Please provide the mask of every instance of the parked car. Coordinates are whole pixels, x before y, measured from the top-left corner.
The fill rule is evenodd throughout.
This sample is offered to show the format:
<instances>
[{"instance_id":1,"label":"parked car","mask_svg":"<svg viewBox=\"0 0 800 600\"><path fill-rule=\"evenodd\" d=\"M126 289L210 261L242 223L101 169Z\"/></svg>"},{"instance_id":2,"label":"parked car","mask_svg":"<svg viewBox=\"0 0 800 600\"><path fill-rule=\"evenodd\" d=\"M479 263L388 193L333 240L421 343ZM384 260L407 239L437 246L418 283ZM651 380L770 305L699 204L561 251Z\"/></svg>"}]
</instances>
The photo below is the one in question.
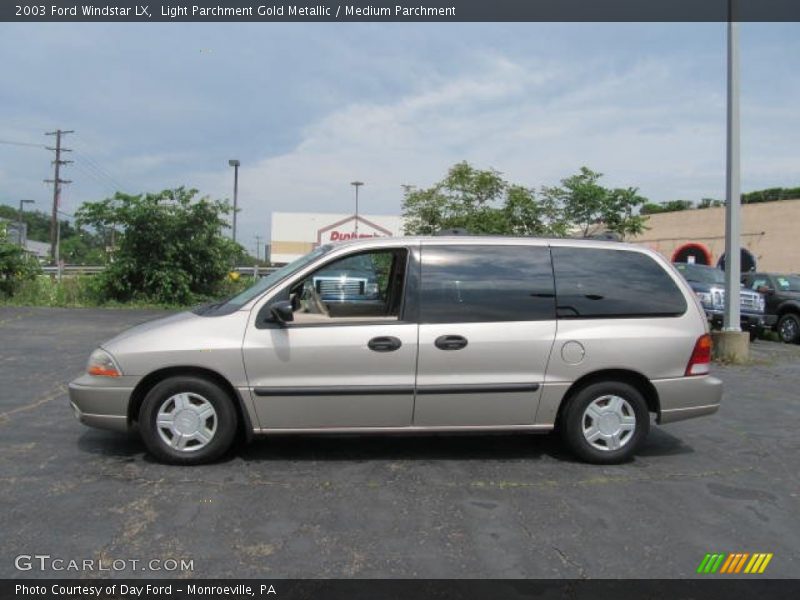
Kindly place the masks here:
<instances>
[{"instance_id":1,"label":"parked car","mask_svg":"<svg viewBox=\"0 0 800 600\"><path fill-rule=\"evenodd\" d=\"M766 302L766 307L765 311L771 327L776 331L783 342L790 343L800 343L800 276L769 273L750 272L743 275L742 280L746 287L764 294Z\"/></svg>"},{"instance_id":2,"label":"parked car","mask_svg":"<svg viewBox=\"0 0 800 600\"><path fill-rule=\"evenodd\" d=\"M720 269L704 265L685 263L675 263L675 266L691 286L702 305L708 319L713 329L721 329L723 325L725 302L725 273ZM765 315L765 301L763 296L758 292L744 288L740 289L740 325L743 331L749 332L751 341L760 336L765 327L769 327L775 319L771 320Z\"/></svg>"},{"instance_id":3,"label":"parked car","mask_svg":"<svg viewBox=\"0 0 800 600\"><path fill-rule=\"evenodd\" d=\"M87 425L124 431L137 427L150 453L164 462L193 465L218 458L230 448L237 434L300 434L310 432L383 433L450 431L559 432L576 455L591 463L616 463L630 458L649 432L651 413L661 425L718 411L722 383L710 375L711 345L707 321L692 290L666 260L648 249L614 242L487 237L434 237L430 238L372 238L323 247L269 275L231 300L139 325L105 343L91 354L86 373L70 384L70 399L77 418ZM364 305L360 293L326 300L314 283L366 257L372 266L376 296Z\"/></svg>"}]
</instances>

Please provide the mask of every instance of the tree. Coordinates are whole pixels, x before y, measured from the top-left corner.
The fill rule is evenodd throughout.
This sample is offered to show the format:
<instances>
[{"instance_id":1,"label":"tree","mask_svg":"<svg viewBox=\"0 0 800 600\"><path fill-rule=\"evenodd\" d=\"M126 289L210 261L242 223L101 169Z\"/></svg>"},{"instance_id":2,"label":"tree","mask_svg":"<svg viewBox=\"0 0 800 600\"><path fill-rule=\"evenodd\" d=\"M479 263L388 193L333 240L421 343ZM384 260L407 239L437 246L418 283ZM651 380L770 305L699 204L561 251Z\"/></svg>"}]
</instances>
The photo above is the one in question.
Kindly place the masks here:
<instances>
[{"instance_id":1,"label":"tree","mask_svg":"<svg viewBox=\"0 0 800 600\"><path fill-rule=\"evenodd\" d=\"M96 231L117 231L111 263L102 274L102 287L109 298L124 301L139 299L169 304L187 304L218 292L230 267L242 253L242 248L221 233L228 226L225 218L232 210L229 203L203 197L196 200L197 190L181 188L137 195L118 193L101 201L84 203L76 214L79 224L92 226Z\"/></svg>"},{"instance_id":2,"label":"tree","mask_svg":"<svg viewBox=\"0 0 800 600\"><path fill-rule=\"evenodd\" d=\"M702 198L696 207L699 209L704 209L712 207L719 207L724 206L724 201L716 199L708 198Z\"/></svg>"},{"instance_id":3,"label":"tree","mask_svg":"<svg viewBox=\"0 0 800 600\"><path fill-rule=\"evenodd\" d=\"M453 166L443 180L426 189L415 189L406 186L403 204L403 215L405 219L405 233L412 234L430 235L444 229L463 228L474 234L541 235L559 235L566 229L554 205L547 199L543 202L538 201L533 190L520 185L513 185L504 180L499 172L493 169L477 170L465 161Z\"/></svg>"},{"instance_id":4,"label":"tree","mask_svg":"<svg viewBox=\"0 0 800 600\"><path fill-rule=\"evenodd\" d=\"M8 239L5 225L0 224L0 296L12 296L23 281L33 279L41 271L35 258L26 253L19 245L11 243Z\"/></svg>"},{"instance_id":5,"label":"tree","mask_svg":"<svg viewBox=\"0 0 800 600\"><path fill-rule=\"evenodd\" d=\"M103 264L105 260L104 251L104 244L102 236L92 234L81 230L65 219L59 219L60 225L60 257L69 264L97 265ZM23 220L27 228L27 239L42 242L50 242L50 216L39 210L25 210L23 214ZM7 205L0 205L0 217L16 222L19 217L18 208Z\"/></svg>"},{"instance_id":6,"label":"tree","mask_svg":"<svg viewBox=\"0 0 800 600\"><path fill-rule=\"evenodd\" d=\"M589 237L603 228L623 236L641 233L645 228L645 217L634 213L634 208L646 204L646 199L638 194L638 188L626 188L608 189L601 186L598 182L602 174L593 171L586 167L582 167L577 174L561 180L561 187L543 187L542 194L552 205L560 208L563 220L578 228L581 237Z\"/></svg>"}]
</instances>

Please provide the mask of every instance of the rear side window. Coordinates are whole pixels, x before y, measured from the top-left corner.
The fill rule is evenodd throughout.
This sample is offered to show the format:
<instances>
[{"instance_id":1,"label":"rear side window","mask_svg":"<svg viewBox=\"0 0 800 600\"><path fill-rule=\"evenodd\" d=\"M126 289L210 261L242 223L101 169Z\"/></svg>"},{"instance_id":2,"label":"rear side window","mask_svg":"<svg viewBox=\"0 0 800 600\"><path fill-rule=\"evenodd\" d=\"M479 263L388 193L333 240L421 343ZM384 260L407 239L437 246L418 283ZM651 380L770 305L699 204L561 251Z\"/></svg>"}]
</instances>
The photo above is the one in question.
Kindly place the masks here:
<instances>
[{"instance_id":1,"label":"rear side window","mask_svg":"<svg viewBox=\"0 0 800 600\"><path fill-rule=\"evenodd\" d=\"M687 305L683 294L667 272L654 260L646 254L632 251L589 248L552 247L552 252L556 286L558 318L608 318L678 316L686 311Z\"/></svg>"},{"instance_id":2,"label":"rear side window","mask_svg":"<svg viewBox=\"0 0 800 600\"><path fill-rule=\"evenodd\" d=\"M531 246L490 246L486 245L430 246L422 247L422 264L420 302L420 322L425 323L452 323L550 320L555 318L555 302L552 269L548 248Z\"/></svg>"}]
</instances>

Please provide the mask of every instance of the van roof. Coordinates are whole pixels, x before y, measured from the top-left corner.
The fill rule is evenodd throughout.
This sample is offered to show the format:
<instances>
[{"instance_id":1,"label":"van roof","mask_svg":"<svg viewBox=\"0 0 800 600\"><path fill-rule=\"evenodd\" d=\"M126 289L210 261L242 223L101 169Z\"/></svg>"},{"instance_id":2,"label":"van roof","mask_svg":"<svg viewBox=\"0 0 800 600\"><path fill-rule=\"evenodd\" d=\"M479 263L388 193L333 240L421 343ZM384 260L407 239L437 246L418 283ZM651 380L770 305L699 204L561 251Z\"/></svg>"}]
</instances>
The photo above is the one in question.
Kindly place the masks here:
<instances>
[{"instance_id":1,"label":"van roof","mask_svg":"<svg viewBox=\"0 0 800 600\"><path fill-rule=\"evenodd\" d=\"M624 247L640 250L646 250L645 246L610 240L603 240L587 238L554 238L527 236L477 235L432 236L374 237L349 240L331 243L336 247L351 246L367 246L371 247L387 245L394 245L398 243L418 243L426 245L475 244L509 244L518 245L529 244L534 245L587 247L613 249Z\"/></svg>"}]
</instances>

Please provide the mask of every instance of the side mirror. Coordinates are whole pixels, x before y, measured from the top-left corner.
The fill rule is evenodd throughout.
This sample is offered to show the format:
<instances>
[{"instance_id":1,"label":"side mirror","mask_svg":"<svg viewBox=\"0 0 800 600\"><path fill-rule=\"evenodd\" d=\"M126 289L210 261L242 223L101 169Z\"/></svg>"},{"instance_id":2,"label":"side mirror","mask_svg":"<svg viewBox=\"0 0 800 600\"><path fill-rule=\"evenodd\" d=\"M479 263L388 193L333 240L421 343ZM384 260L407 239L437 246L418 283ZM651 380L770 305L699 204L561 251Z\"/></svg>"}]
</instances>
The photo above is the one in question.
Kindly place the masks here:
<instances>
[{"instance_id":1,"label":"side mirror","mask_svg":"<svg viewBox=\"0 0 800 600\"><path fill-rule=\"evenodd\" d=\"M290 301L283 300L273 303L270 307L270 312L275 321L282 323L290 322L294 320L292 305Z\"/></svg>"},{"instance_id":2,"label":"side mirror","mask_svg":"<svg viewBox=\"0 0 800 600\"><path fill-rule=\"evenodd\" d=\"M760 293L768 295L774 293L774 289L768 286L759 286L756 291Z\"/></svg>"}]
</instances>

